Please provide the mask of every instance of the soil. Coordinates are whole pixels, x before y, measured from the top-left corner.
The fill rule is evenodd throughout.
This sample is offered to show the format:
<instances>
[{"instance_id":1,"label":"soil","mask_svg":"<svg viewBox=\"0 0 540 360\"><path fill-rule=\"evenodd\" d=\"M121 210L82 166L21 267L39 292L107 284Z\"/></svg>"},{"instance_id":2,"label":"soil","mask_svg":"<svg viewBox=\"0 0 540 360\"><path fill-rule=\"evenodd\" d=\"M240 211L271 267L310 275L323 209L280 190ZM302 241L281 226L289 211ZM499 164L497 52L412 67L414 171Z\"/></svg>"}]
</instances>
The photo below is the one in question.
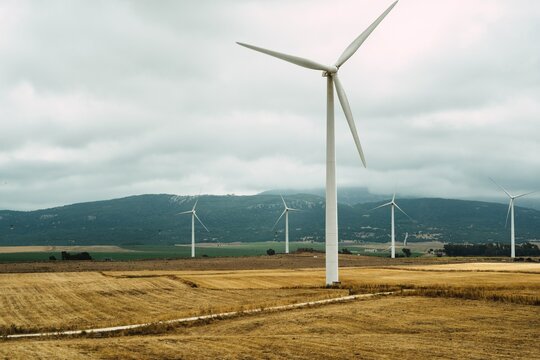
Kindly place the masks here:
<instances>
[{"instance_id":1,"label":"soil","mask_svg":"<svg viewBox=\"0 0 540 360\"><path fill-rule=\"evenodd\" d=\"M237 257L180 259L167 260L163 259L153 260L111 261L60 261L13 263L0 263L0 273L67 272L94 271L130 271L153 270L242 270L275 269L325 268L325 256L321 253L302 253L298 254L267 256ZM399 265L419 265L442 264L473 262L510 262L510 258L445 258L428 257L416 258L398 258L394 259L370 256L339 255L339 267L365 267Z\"/></svg>"}]
</instances>

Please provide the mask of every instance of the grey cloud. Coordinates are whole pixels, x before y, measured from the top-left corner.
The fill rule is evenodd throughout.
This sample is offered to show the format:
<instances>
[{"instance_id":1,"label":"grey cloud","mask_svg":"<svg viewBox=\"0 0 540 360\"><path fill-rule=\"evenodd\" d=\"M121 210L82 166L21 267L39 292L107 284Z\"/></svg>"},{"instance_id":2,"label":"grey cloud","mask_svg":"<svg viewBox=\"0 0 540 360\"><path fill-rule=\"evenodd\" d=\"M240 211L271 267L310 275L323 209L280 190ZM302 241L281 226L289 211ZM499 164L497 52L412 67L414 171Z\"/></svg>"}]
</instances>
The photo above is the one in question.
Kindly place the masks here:
<instances>
[{"instance_id":1,"label":"grey cloud","mask_svg":"<svg viewBox=\"0 0 540 360\"><path fill-rule=\"evenodd\" d=\"M339 1L260 2L247 0L234 3L211 1L189 3L174 1L62 2L13 2L0 9L16 15L0 27L4 35L0 42L0 118L3 127L0 136L0 180L6 179L8 186L0 186L0 208L25 209L148 192L193 193L252 193L269 188L313 187L324 186L325 102L325 79L316 72L294 66L239 47L233 41L245 41L325 62L333 60L385 5L371 2ZM537 188L540 169L538 155L540 51L534 44L540 31L540 4L524 0L516 2L474 0L464 8L452 1L415 1L401 2L341 71L370 168L363 170L340 108L336 103L338 182L343 185L366 186L375 192L388 193L394 189L409 195L458 197L499 196L486 177L491 176L519 191ZM339 22L326 16L331 7Z\"/></svg>"}]
</instances>

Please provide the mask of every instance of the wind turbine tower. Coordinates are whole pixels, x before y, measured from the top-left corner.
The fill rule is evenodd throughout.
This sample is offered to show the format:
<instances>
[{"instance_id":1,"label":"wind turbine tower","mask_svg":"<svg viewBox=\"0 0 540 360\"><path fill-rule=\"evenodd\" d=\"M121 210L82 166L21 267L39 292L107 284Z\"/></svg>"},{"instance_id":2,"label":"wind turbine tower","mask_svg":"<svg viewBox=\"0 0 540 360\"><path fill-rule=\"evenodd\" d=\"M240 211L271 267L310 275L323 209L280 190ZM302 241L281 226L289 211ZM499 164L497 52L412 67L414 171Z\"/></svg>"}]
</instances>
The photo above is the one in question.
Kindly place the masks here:
<instances>
[{"instance_id":1,"label":"wind turbine tower","mask_svg":"<svg viewBox=\"0 0 540 360\"><path fill-rule=\"evenodd\" d=\"M405 235L403 245L405 248L407 245L407 241L409 234L408 236L408 232L406 232Z\"/></svg>"},{"instance_id":2,"label":"wind turbine tower","mask_svg":"<svg viewBox=\"0 0 540 360\"><path fill-rule=\"evenodd\" d=\"M516 199L537 192L533 191L528 193L524 193L519 195L512 195L505 189L500 185L490 178L493 183L503 190L510 200L505 225L506 228L508 222L508 218L511 214L511 258L515 258L515 226L514 219L515 215L514 210L514 204Z\"/></svg>"},{"instance_id":3,"label":"wind turbine tower","mask_svg":"<svg viewBox=\"0 0 540 360\"><path fill-rule=\"evenodd\" d=\"M391 207L391 258L395 258L395 220L394 207L395 207L408 217L411 219L409 215L406 213L399 207L395 201L395 192L392 199L390 202L389 202L376 207L377 208L371 209L374 210L384 207L389 206ZM403 243L406 243L406 239L405 237L405 242Z\"/></svg>"},{"instance_id":4,"label":"wind turbine tower","mask_svg":"<svg viewBox=\"0 0 540 360\"><path fill-rule=\"evenodd\" d=\"M334 86L363 164L367 165L365 160L348 100L342 85L338 77L338 70L359 48L373 31L398 2L395 1L363 32L345 49L334 65L326 65L304 58L286 54L239 42L236 42L242 46L309 69L322 71L322 76L326 77L327 101L326 160L326 214L325 218L326 264L326 284L331 285L339 282L338 263L338 238L337 205L335 146L334 119Z\"/></svg>"},{"instance_id":5,"label":"wind turbine tower","mask_svg":"<svg viewBox=\"0 0 540 360\"><path fill-rule=\"evenodd\" d=\"M289 255L289 228L288 217L289 211L300 211L299 209L289 208L286 203L282 196L280 194L282 202L285 208L275 223L273 228L271 229L274 230L281 218L285 215L285 253Z\"/></svg>"},{"instance_id":6,"label":"wind turbine tower","mask_svg":"<svg viewBox=\"0 0 540 360\"><path fill-rule=\"evenodd\" d=\"M197 199L192 209L193 210L178 213L177 215L186 214L190 214L192 215L191 224L192 233L191 234L191 257L194 258L195 256L195 217L208 233L209 232L208 228L204 225L196 213L196 208L198 201L198 199Z\"/></svg>"}]
</instances>

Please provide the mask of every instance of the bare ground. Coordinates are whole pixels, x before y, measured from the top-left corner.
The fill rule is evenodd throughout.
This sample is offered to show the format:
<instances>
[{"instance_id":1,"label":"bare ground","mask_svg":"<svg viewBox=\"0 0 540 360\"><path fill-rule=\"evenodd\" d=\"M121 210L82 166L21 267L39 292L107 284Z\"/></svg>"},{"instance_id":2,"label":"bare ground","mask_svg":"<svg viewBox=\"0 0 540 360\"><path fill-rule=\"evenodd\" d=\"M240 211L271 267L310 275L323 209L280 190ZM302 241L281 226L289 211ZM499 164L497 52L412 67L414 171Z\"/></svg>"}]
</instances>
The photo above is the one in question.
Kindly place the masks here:
<instances>
[{"instance_id":1,"label":"bare ground","mask_svg":"<svg viewBox=\"0 0 540 360\"><path fill-rule=\"evenodd\" d=\"M100 261L61 261L14 263L0 263L0 273L64 272L99 271L131 271L154 270L221 270L278 269L321 268L325 268L325 259L324 254L303 253L297 254L266 256L244 257L198 258L192 259L116 261L112 262ZM395 265L421 265L476 262L511 262L510 258L449 258L445 257L399 258L394 259L370 256L339 255L339 267L365 267Z\"/></svg>"}]
</instances>

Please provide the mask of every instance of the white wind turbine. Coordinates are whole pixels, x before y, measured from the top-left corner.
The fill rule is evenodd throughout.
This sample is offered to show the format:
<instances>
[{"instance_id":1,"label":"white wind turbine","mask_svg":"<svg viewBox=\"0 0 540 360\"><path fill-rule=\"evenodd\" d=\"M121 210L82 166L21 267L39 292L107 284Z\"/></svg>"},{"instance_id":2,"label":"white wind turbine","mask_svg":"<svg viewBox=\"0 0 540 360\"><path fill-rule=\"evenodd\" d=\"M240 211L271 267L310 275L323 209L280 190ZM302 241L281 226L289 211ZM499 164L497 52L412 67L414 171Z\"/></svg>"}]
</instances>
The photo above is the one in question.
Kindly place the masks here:
<instances>
[{"instance_id":1,"label":"white wind turbine","mask_svg":"<svg viewBox=\"0 0 540 360\"><path fill-rule=\"evenodd\" d=\"M192 231L191 252L191 258L195 257L195 218L199 221L201 225L205 228L207 232L209 232L208 228L204 225L196 213L196 208L198 201L198 199L197 199L192 209L192 210L187 211L178 213L177 215L184 214L191 214L192 216Z\"/></svg>"},{"instance_id":2,"label":"white wind turbine","mask_svg":"<svg viewBox=\"0 0 540 360\"><path fill-rule=\"evenodd\" d=\"M366 163L357 132L351 110L345 93L337 74L339 69L359 48L372 32L399 1L396 1L384 12L363 32L345 49L334 65L325 65L303 58L274 51L243 43L237 42L237 44L248 48L283 60L309 69L322 71L323 77L327 77L327 122L326 145L326 226L325 234L326 244L326 284L330 285L339 282L338 261L337 194L335 172L335 144L334 121L334 94L333 90L334 85L340 102L364 167Z\"/></svg>"},{"instance_id":3,"label":"white wind turbine","mask_svg":"<svg viewBox=\"0 0 540 360\"><path fill-rule=\"evenodd\" d=\"M515 235L514 212L514 204L516 199L533 193L537 191L534 191L517 195L512 195L500 185L490 178L492 182L504 191L510 200L505 224L505 228L507 226L508 220L509 215L511 214L511 258L515 258Z\"/></svg>"},{"instance_id":4,"label":"white wind turbine","mask_svg":"<svg viewBox=\"0 0 540 360\"><path fill-rule=\"evenodd\" d=\"M383 207L390 206L391 208L391 258L395 258L395 220L394 207L395 207L412 220L412 218L399 207L395 201L395 192L392 199L390 202L389 202L376 207L371 210L375 210ZM405 238L405 242L406 244L406 240Z\"/></svg>"},{"instance_id":5,"label":"white wind turbine","mask_svg":"<svg viewBox=\"0 0 540 360\"><path fill-rule=\"evenodd\" d=\"M288 254L289 252L289 232L288 215L289 211L300 211L299 209L289 208L283 198L284 197L280 195L285 208L275 223L273 228L271 229L274 230L278 223L285 214L285 253Z\"/></svg>"}]
</instances>

